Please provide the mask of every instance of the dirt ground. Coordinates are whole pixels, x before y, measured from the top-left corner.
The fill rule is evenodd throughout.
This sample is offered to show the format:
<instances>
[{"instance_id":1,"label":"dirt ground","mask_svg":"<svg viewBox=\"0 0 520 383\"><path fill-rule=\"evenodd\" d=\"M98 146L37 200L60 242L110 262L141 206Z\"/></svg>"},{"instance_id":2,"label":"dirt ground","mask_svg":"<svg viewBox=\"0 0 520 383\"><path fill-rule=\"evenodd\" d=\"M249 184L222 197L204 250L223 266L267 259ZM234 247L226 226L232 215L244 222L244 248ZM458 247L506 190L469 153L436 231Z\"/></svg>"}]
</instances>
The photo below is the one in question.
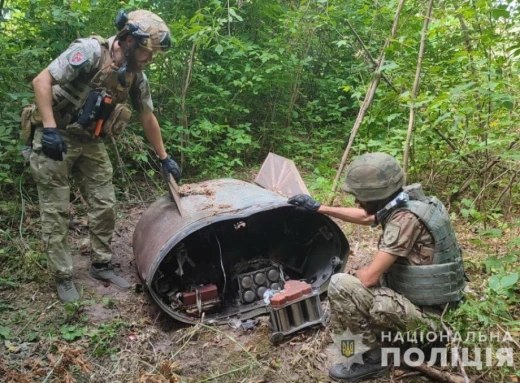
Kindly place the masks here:
<instances>
[{"instance_id":1,"label":"dirt ground","mask_svg":"<svg viewBox=\"0 0 520 383\"><path fill-rule=\"evenodd\" d=\"M81 303L64 305L58 301L53 284L47 277L41 284L33 283L0 291L0 301L4 305L0 315L0 323L9 321L9 332L0 346L0 379L4 382L128 382L148 383L165 382L241 382L245 383L330 382L327 372L331 362L324 349L332 342L328 328L311 329L295 335L274 347L269 341L268 317L261 317L253 330L236 330L229 326L209 327L201 325L189 326L177 322L162 312L142 287L132 255L132 239L133 229L144 210L144 206L123 206L119 211L116 233L113 240L114 262L120 265L120 273L135 285L130 290L122 291L112 286L107 286L88 277L89 257L81 254L88 248L87 231L84 219L75 219L71 231L74 266L74 280L82 295ZM351 244L351 253L345 271L351 272L370 261L376 247L379 231L345 224L344 229ZM418 377L417 373L394 370L387 377L373 382L422 382L430 380Z\"/></svg>"}]
</instances>

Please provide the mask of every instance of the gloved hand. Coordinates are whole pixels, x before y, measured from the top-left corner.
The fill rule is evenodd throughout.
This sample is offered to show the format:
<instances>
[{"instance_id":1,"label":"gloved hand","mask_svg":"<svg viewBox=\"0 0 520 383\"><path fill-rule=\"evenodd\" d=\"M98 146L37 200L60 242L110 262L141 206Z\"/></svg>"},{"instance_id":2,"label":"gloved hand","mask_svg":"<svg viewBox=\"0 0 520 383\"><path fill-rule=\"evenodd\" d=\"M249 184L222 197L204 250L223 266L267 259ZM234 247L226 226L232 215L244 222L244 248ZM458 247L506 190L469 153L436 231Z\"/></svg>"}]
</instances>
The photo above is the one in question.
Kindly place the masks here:
<instances>
[{"instance_id":1,"label":"gloved hand","mask_svg":"<svg viewBox=\"0 0 520 383\"><path fill-rule=\"evenodd\" d=\"M181 178L182 174L182 172L180 168L176 162L168 156L167 157L161 160L160 161L162 165L162 172L166 182L169 182L169 175L171 174L174 178L176 182L179 182Z\"/></svg>"},{"instance_id":2,"label":"gloved hand","mask_svg":"<svg viewBox=\"0 0 520 383\"><path fill-rule=\"evenodd\" d=\"M309 211L316 212L322 204L320 202L316 201L311 197L305 194L300 194L289 198L288 203L304 208Z\"/></svg>"},{"instance_id":3,"label":"gloved hand","mask_svg":"<svg viewBox=\"0 0 520 383\"><path fill-rule=\"evenodd\" d=\"M66 144L63 140L57 128L43 128L43 136L41 140L42 150L43 154L52 159L58 161L63 161L63 154L67 154L67 148Z\"/></svg>"}]
</instances>

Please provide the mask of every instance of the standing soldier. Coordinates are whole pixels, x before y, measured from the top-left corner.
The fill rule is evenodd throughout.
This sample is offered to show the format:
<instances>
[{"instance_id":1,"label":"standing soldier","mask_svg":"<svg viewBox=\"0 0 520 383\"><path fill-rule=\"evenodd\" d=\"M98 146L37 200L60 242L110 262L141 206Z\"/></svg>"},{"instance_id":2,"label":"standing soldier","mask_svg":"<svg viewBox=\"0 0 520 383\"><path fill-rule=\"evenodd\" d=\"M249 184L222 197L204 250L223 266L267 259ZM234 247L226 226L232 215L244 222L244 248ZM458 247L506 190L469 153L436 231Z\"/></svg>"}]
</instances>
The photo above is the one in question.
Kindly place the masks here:
<instances>
[{"instance_id":1,"label":"standing soldier","mask_svg":"<svg viewBox=\"0 0 520 383\"><path fill-rule=\"evenodd\" d=\"M68 213L70 188L68 175L72 175L89 204L89 231L91 246L91 259L90 276L96 279L109 282L121 288L128 288L130 283L114 273L110 244L115 226L115 195L112 183L113 169L102 139L116 137L124 128L130 119L131 111L125 102L129 95L134 109L139 113L139 119L146 136L159 158L164 177L172 175L178 181L181 176L181 170L175 161L168 156L165 150L158 122L153 112L153 106L148 82L143 70L152 60L153 54L167 52L171 43L169 29L163 20L154 13L144 10L138 10L127 14L124 10L118 13L115 24L119 31L116 36L106 39L96 36L77 40L33 80L36 105L25 109L22 115L22 121L27 127L27 120L38 126L33 133L33 148L30 158L31 171L38 189L43 238L47 248L48 264L55 277L59 298L66 302L78 300L79 295L72 280L72 261L67 239L69 218Z\"/></svg>"},{"instance_id":2,"label":"standing soldier","mask_svg":"<svg viewBox=\"0 0 520 383\"><path fill-rule=\"evenodd\" d=\"M355 382L384 375L388 369L381 364L381 349L377 340L381 331L404 331L417 329L419 324L431 324L431 318L425 311L437 313L447 304L455 304L460 301L465 283L461 252L451 225L449 214L443 204L436 197L425 197L419 183L404 187L404 173L395 159L384 153L370 153L361 156L352 162L347 170L345 183L341 189L354 196L361 209L325 206L306 195L298 195L289 199L289 203L352 223L375 226L380 224L383 230L375 257L369 265L357 271L356 276L340 273L333 275L329 288L333 329L334 333L341 334L348 329L355 335L362 337L366 351L362 356L363 364L340 363L332 366L329 371L330 377L338 381ZM386 287L380 287L380 277Z\"/></svg>"}]
</instances>

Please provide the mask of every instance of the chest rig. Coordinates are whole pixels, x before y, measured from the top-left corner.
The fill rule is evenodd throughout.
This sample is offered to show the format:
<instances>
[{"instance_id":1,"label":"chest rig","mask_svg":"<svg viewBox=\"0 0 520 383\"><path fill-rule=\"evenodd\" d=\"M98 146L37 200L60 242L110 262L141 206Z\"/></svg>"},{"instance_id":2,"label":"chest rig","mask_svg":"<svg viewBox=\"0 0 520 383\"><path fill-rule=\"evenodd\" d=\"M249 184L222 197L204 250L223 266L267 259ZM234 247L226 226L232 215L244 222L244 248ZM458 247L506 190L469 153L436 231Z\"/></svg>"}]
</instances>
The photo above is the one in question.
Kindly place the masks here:
<instances>
[{"instance_id":1,"label":"chest rig","mask_svg":"<svg viewBox=\"0 0 520 383\"><path fill-rule=\"evenodd\" d=\"M97 40L101 48L101 55L98 67L87 73L82 73L70 82L63 85L57 85L53 86L53 95L54 101L53 110L58 128L65 129L70 125L76 123L79 114L92 91L96 91L110 96L113 104L122 104L128 97L137 77L140 74L125 72L126 86L121 85L118 79L118 71L112 68L112 59L109 45L109 41L99 36L94 35L89 38ZM88 131L93 131L95 122L91 122L90 126L81 126Z\"/></svg>"},{"instance_id":2,"label":"chest rig","mask_svg":"<svg viewBox=\"0 0 520 383\"><path fill-rule=\"evenodd\" d=\"M434 241L434 250L433 263L429 265L410 265L402 263L397 260L389 269L386 276L387 282L389 287L407 297L412 303L425 306L442 305L448 303L460 301L465 284L465 278L461 251L452 228L449 214L441 201L434 197L425 197L420 184L414 184L404 188L404 192L409 195L409 200L390 210L385 222L381 222L384 226L396 212L404 210L413 213L428 230Z\"/></svg>"}]
</instances>

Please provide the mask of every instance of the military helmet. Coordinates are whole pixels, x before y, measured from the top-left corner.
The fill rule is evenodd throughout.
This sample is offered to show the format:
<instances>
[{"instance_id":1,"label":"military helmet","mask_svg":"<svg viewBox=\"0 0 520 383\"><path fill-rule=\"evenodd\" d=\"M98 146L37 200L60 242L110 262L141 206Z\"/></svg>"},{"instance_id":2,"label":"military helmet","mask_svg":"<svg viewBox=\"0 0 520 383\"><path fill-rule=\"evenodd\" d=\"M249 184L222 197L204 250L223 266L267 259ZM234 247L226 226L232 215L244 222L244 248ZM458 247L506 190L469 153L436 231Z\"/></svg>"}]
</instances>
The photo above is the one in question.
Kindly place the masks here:
<instances>
[{"instance_id":1,"label":"military helmet","mask_svg":"<svg viewBox=\"0 0 520 383\"><path fill-rule=\"evenodd\" d=\"M146 10L138 10L128 13L124 10L120 10L116 17L115 24L119 31L118 37L128 34L134 38L140 46L152 52L164 53L170 48L171 42L170 31L164 20L154 13Z\"/></svg>"},{"instance_id":2,"label":"military helmet","mask_svg":"<svg viewBox=\"0 0 520 383\"><path fill-rule=\"evenodd\" d=\"M347 169L345 182L341 189L354 196L357 200L365 202L383 200L389 197L404 186L404 173L401 167L395 158L385 153L369 153L362 155L354 160Z\"/></svg>"}]
</instances>

